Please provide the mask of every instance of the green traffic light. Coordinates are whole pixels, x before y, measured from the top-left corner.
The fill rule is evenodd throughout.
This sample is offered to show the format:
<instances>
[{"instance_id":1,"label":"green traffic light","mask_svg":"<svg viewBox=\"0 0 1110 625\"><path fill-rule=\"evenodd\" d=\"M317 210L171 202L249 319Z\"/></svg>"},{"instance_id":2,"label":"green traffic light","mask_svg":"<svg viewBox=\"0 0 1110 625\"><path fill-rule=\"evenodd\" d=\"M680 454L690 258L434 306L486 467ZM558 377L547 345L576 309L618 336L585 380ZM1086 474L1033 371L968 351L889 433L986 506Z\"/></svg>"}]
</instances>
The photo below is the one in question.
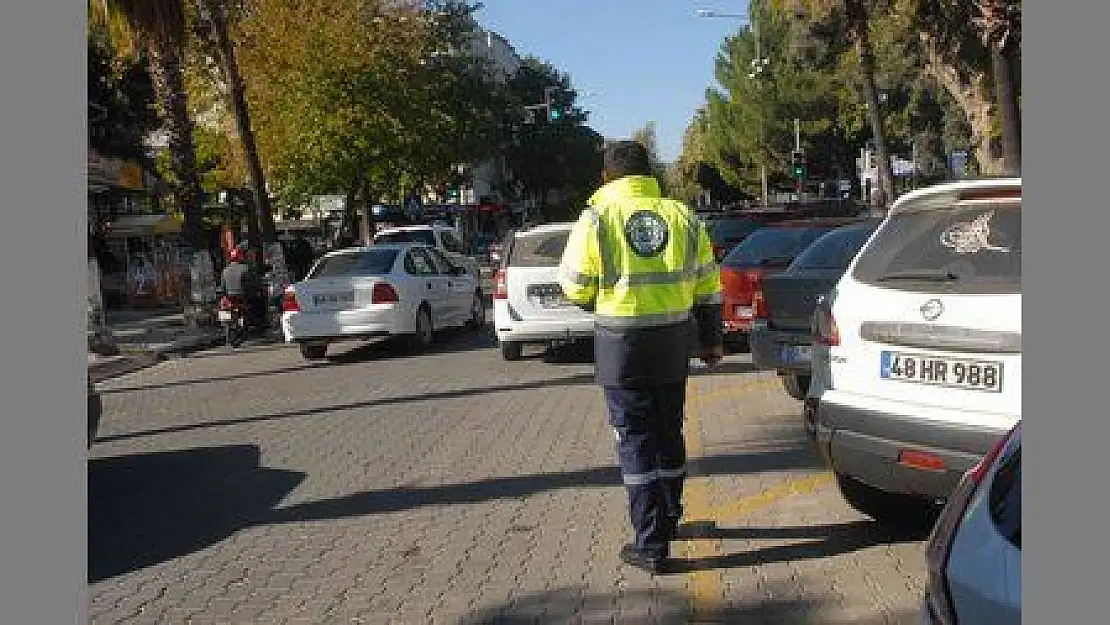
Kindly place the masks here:
<instances>
[{"instance_id":1,"label":"green traffic light","mask_svg":"<svg viewBox=\"0 0 1110 625\"><path fill-rule=\"evenodd\" d=\"M558 109L552 109L550 113L550 117L553 122L559 120L562 114L562 111Z\"/></svg>"}]
</instances>

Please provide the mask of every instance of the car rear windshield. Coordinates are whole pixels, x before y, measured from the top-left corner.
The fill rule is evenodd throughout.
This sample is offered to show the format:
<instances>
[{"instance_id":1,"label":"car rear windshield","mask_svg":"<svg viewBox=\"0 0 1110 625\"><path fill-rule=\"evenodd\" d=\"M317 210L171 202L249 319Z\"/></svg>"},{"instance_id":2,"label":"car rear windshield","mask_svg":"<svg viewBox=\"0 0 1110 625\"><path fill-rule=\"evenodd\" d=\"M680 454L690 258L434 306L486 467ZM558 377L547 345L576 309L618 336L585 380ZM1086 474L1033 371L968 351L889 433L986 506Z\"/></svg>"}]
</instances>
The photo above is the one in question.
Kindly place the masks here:
<instances>
[{"instance_id":1,"label":"car rear windshield","mask_svg":"<svg viewBox=\"0 0 1110 625\"><path fill-rule=\"evenodd\" d=\"M372 249L367 251L351 252L323 258L308 277L309 279L354 276L370 276L388 274L391 270L399 253L398 249Z\"/></svg>"},{"instance_id":2,"label":"car rear windshield","mask_svg":"<svg viewBox=\"0 0 1110 625\"><path fill-rule=\"evenodd\" d=\"M877 226L876 221L840 227L819 237L796 257L790 268L794 270L830 269L837 270L844 270L870 236Z\"/></svg>"},{"instance_id":3,"label":"car rear windshield","mask_svg":"<svg viewBox=\"0 0 1110 625\"><path fill-rule=\"evenodd\" d=\"M393 244L400 243L421 243L433 246L437 244L432 230L405 230L378 234L374 239L375 243Z\"/></svg>"},{"instance_id":4,"label":"car rear windshield","mask_svg":"<svg viewBox=\"0 0 1110 625\"><path fill-rule=\"evenodd\" d=\"M743 239L761 227L762 223L753 219L729 218L723 219L714 219L707 222L708 235L713 242L727 241L735 241Z\"/></svg>"},{"instance_id":5,"label":"car rear windshield","mask_svg":"<svg viewBox=\"0 0 1110 625\"><path fill-rule=\"evenodd\" d=\"M756 267L769 264L787 264L793 260L797 254L822 234L829 231L832 227L809 227L805 226L777 227L772 226L758 229L737 246L724 258L722 265L728 267L743 266Z\"/></svg>"},{"instance_id":6,"label":"car rear windshield","mask_svg":"<svg viewBox=\"0 0 1110 625\"><path fill-rule=\"evenodd\" d=\"M895 214L882 226L861 254L852 273L855 279L868 284L930 292L978 293L1021 293L1021 209L1017 201L956 206L946 210L924 210Z\"/></svg>"},{"instance_id":7,"label":"car rear windshield","mask_svg":"<svg viewBox=\"0 0 1110 625\"><path fill-rule=\"evenodd\" d=\"M520 267L554 267L559 265L565 247L569 236L569 231L565 230L543 233L518 234L513 242L508 262L509 266Z\"/></svg>"}]
</instances>

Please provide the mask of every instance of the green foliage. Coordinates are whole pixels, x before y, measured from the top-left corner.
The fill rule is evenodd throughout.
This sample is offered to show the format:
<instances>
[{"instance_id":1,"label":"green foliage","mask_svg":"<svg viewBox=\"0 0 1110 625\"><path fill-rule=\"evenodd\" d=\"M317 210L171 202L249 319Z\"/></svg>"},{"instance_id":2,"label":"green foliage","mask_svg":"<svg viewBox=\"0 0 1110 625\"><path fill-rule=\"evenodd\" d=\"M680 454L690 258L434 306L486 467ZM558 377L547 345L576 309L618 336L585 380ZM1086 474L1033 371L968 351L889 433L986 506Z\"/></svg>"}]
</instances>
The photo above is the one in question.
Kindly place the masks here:
<instances>
[{"instance_id":1,"label":"green foliage","mask_svg":"<svg viewBox=\"0 0 1110 625\"><path fill-rule=\"evenodd\" d=\"M158 128L160 123L155 106L155 94L145 57L116 61L116 55L103 30L94 28L89 32L88 41L87 72L88 126L89 145L102 155L131 160L147 160L143 141L146 135Z\"/></svg>"}]
</instances>

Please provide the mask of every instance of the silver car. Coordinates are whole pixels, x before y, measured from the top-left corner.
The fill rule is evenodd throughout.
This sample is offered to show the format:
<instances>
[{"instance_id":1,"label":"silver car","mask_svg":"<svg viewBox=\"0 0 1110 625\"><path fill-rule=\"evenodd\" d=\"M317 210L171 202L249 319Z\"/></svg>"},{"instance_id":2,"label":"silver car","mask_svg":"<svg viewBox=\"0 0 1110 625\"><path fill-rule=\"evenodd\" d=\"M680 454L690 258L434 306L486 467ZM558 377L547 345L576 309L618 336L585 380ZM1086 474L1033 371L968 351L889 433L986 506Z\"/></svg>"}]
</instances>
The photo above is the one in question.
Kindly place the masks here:
<instances>
[{"instance_id":1,"label":"silver car","mask_svg":"<svg viewBox=\"0 0 1110 625\"><path fill-rule=\"evenodd\" d=\"M928 583L921 619L924 625L1021 625L1021 426L1019 422L984 458L982 462L965 474L956 490L949 498L927 544Z\"/></svg>"}]
</instances>

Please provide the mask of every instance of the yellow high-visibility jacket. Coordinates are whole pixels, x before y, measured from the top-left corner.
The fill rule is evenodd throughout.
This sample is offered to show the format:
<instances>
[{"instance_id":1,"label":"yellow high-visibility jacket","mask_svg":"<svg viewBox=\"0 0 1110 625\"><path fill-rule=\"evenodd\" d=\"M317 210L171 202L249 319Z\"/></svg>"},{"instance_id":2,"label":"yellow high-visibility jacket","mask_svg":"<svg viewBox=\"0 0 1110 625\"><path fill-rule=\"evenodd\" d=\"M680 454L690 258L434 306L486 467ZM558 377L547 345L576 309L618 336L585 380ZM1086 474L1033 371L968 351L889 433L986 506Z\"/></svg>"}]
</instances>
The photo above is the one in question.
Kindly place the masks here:
<instances>
[{"instance_id":1,"label":"yellow high-visibility jacket","mask_svg":"<svg viewBox=\"0 0 1110 625\"><path fill-rule=\"evenodd\" d=\"M631 380L666 381L688 371L690 324L696 309L701 347L720 345L720 276L704 224L684 203L662 197L657 180L647 176L627 176L604 185L592 197L569 236L559 269L559 283L569 300L594 312L598 331L597 354L600 377L616 384ZM615 363L610 367L602 360L634 360L644 358L669 360L672 364L663 369ZM607 368L614 375L602 376L602 370ZM650 345L662 341L670 345Z\"/></svg>"}]
</instances>

